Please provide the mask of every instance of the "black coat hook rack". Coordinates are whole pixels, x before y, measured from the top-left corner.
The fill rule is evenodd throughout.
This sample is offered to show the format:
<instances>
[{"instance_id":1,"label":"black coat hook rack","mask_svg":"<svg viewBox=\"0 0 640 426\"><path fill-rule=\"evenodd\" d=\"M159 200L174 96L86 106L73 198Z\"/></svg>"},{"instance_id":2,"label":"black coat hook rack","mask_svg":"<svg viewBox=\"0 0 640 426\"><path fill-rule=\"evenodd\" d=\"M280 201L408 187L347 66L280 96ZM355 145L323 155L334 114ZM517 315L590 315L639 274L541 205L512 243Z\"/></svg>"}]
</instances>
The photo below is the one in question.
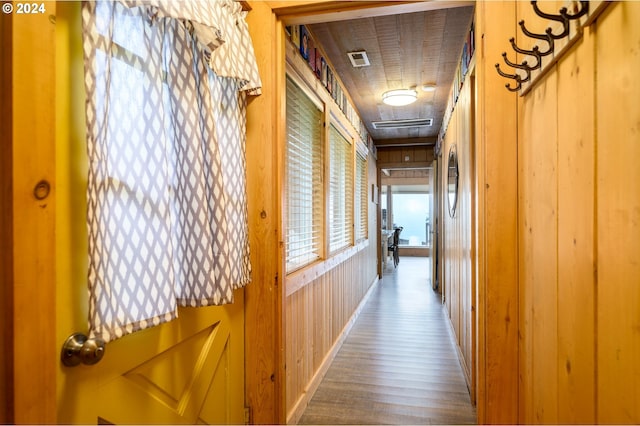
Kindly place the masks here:
<instances>
[{"instance_id":1,"label":"black coat hook rack","mask_svg":"<svg viewBox=\"0 0 640 426\"><path fill-rule=\"evenodd\" d=\"M520 92L521 96L525 95L531 88L569 48L576 41L582 36L582 28L590 25L608 4L608 1L567 1L566 6L561 8L556 15L541 10L536 0L531 0L531 5L536 15L550 23L542 35L532 32L526 28L524 20L518 22L523 35L537 42L530 50L518 46L514 37L509 39L512 48L516 54L525 55L521 62L509 60L507 52L502 53L504 64L513 69L515 73L510 73L500 68L500 63L495 64L496 70L501 77L514 80L515 86L504 84L510 92Z\"/></svg>"}]
</instances>

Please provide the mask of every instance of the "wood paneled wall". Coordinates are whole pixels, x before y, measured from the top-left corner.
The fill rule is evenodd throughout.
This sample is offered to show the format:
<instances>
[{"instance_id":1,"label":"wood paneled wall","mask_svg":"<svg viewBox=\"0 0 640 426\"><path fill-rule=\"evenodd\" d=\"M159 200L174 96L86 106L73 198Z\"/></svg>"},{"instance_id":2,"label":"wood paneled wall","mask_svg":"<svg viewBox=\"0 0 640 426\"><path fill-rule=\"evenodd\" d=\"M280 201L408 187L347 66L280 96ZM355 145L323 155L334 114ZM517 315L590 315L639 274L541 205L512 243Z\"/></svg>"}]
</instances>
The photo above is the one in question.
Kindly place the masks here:
<instances>
[{"instance_id":1,"label":"wood paneled wall","mask_svg":"<svg viewBox=\"0 0 640 426\"><path fill-rule=\"evenodd\" d=\"M377 162L379 168L425 167L430 167L433 160L433 147L424 145L425 146L387 147L382 147L377 150Z\"/></svg>"},{"instance_id":2,"label":"wood paneled wall","mask_svg":"<svg viewBox=\"0 0 640 426\"><path fill-rule=\"evenodd\" d=\"M596 158L595 179L595 222L596 242L595 253L597 261L593 270L596 278L595 294L597 311L594 321L597 332L595 353L597 369L595 393L598 397L596 409L596 421L603 423L640 423L640 307L640 101L640 82L638 76L640 59L640 2L621 2L609 8L597 24L595 44L597 77L595 87L595 98L597 102L595 122Z\"/></svg>"},{"instance_id":3,"label":"wood paneled wall","mask_svg":"<svg viewBox=\"0 0 640 426\"><path fill-rule=\"evenodd\" d=\"M472 336L475 322L473 315L475 299L475 287L473 255L474 239L473 225L475 168L475 149L474 145L472 111L474 90L472 77L467 77L462 88L443 141L439 167L444 171L440 184L440 188L444 236L442 257L444 274L441 283L441 289L458 348L460 360L472 395L472 401L475 397L474 388L474 353ZM458 185L457 206L453 217L449 215L447 183L447 169L449 153L452 148L457 152L459 180Z\"/></svg>"},{"instance_id":4,"label":"wood paneled wall","mask_svg":"<svg viewBox=\"0 0 640 426\"><path fill-rule=\"evenodd\" d=\"M372 200L371 194L367 194L369 198L368 211L368 241L357 245L356 253L310 280L302 287L296 282L295 287L288 291L285 303L286 345L286 393L287 423L296 423L300 417L341 344L347 332L353 323L354 317L371 287L377 281L378 231L376 223L377 206ZM369 154L368 165L368 188L375 182L377 173L375 159Z\"/></svg>"},{"instance_id":5,"label":"wood paneled wall","mask_svg":"<svg viewBox=\"0 0 640 426\"><path fill-rule=\"evenodd\" d=\"M584 35L524 98L506 91L492 64L499 62L501 51L511 51L506 32L518 34L517 45L528 49L532 43L517 30L501 31L523 18L534 32L548 25L535 15L527 2L481 2L477 14L480 61L478 65L479 129L478 216L479 328L478 421L482 423L640 423L640 285L640 146L637 139L640 132L640 82L635 78L640 65L640 30L636 24L640 19L640 4L633 2L612 2L594 24L584 30ZM503 272L497 267L502 256L493 239L507 241L506 247L518 257L515 279L511 254ZM561 2L544 3L545 11L560 8ZM503 218L500 235L492 230L496 219ZM502 179L492 180L493 168L499 168ZM517 223L515 231L511 224L514 210ZM505 195L489 202L494 193ZM501 342L500 355L492 350ZM513 184L517 189L517 200L513 199ZM504 273L512 279L504 282Z\"/></svg>"}]
</instances>

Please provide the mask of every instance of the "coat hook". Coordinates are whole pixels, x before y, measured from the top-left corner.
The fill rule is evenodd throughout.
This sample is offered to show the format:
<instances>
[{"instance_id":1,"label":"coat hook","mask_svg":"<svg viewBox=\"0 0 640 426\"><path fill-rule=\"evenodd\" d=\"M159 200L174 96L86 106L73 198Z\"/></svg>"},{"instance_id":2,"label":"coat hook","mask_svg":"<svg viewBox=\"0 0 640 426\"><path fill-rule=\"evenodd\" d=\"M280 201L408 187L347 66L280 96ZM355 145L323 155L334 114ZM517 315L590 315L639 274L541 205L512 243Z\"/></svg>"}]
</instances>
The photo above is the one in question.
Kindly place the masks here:
<instances>
[{"instance_id":1,"label":"coat hook","mask_svg":"<svg viewBox=\"0 0 640 426\"><path fill-rule=\"evenodd\" d=\"M532 69L536 69L540 67L541 63L541 56L542 56L539 51L539 47L535 45L531 51L519 48L515 43L515 39L513 37L509 39L513 49L518 53L520 53L526 55L530 55L536 57L537 61L537 62L536 66L532 67Z\"/></svg>"},{"instance_id":2,"label":"coat hook","mask_svg":"<svg viewBox=\"0 0 640 426\"><path fill-rule=\"evenodd\" d=\"M561 8L560 12L563 17L567 19L572 20L578 19L585 15L589 12L589 1L580 1L581 9L576 13L572 15L568 14L566 8Z\"/></svg>"},{"instance_id":3,"label":"coat hook","mask_svg":"<svg viewBox=\"0 0 640 426\"><path fill-rule=\"evenodd\" d=\"M551 53L553 53L554 49L554 39L552 35L552 29L548 27L545 31L545 34L538 34L530 32L524 25L524 19L519 22L521 29L525 35L531 38L543 40L548 42L549 48L544 52L540 52L538 49L539 56L545 56Z\"/></svg>"},{"instance_id":4,"label":"coat hook","mask_svg":"<svg viewBox=\"0 0 640 426\"><path fill-rule=\"evenodd\" d=\"M549 35L555 39L560 39L565 37L569 35L569 18L563 15L563 13L566 14L566 8L562 8L559 15L548 14L543 12L538 8L536 0L532 0L531 3L533 7L536 14L541 17L547 19L560 22L563 24L563 32L557 35L550 32Z\"/></svg>"},{"instance_id":5,"label":"coat hook","mask_svg":"<svg viewBox=\"0 0 640 426\"><path fill-rule=\"evenodd\" d=\"M503 72L500 68L499 64L497 63L496 62L495 66L498 73L500 75L503 77L513 79L516 81L517 85L514 89L509 85L511 84L505 84L505 86L509 91L514 92L520 90L521 86L521 78L517 73L515 74L508 74Z\"/></svg>"},{"instance_id":6,"label":"coat hook","mask_svg":"<svg viewBox=\"0 0 640 426\"><path fill-rule=\"evenodd\" d=\"M521 89L521 84L518 80L516 88L515 86L513 89L510 84L505 84L505 87L511 92L515 92Z\"/></svg>"},{"instance_id":7,"label":"coat hook","mask_svg":"<svg viewBox=\"0 0 640 426\"><path fill-rule=\"evenodd\" d=\"M520 83L524 83L529 81L531 76L531 71L538 68L529 67L526 60L521 63L523 64L519 64L511 62L507 57L507 53L503 51L502 55L504 60L507 65L517 69L521 69L525 71L527 75L523 80L521 77ZM540 62L538 60L538 66L540 66Z\"/></svg>"}]
</instances>

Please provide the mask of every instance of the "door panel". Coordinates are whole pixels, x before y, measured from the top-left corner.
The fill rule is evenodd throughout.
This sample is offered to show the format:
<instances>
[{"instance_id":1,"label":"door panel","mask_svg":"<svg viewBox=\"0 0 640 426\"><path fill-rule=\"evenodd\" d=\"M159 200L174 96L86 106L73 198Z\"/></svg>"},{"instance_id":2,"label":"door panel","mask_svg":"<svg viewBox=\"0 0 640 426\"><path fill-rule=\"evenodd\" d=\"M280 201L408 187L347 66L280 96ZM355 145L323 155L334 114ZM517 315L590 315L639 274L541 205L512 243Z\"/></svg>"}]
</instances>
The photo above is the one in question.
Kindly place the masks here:
<instances>
[{"instance_id":1,"label":"door panel","mask_svg":"<svg viewBox=\"0 0 640 426\"><path fill-rule=\"evenodd\" d=\"M153 329L110 343L99 371L97 415L110 423L146 423L205 424L217 423L232 424L243 423L243 376L236 377L243 367L241 330L232 330L233 319L232 310L242 315L238 301L230 309L221 307L193 309L181 311L180 319L157 330Z\"/></svg>"},{"instance_id":2,"label":"door panel","mask_svg":"<svg viewBox=\"0 0 640 426\"><path fill-rule=\"evenodd\" d=\"M235 304L200 308L180 308L178 320L123 337L107 344L104 357L99 363L92 366L65 367L58 361L57 384L57 419L58 423L107 424L206 424L244 424L244 290L235 291ZM87 333L87 283L86 178L87 165L84 122L84 100L80 2L58 2L56 21L56 168L58 180L56 214L56 334L59 345L73 332Z\"/></svg>"},{"instance_id":3,"label":"door panel","mask_svg":"<svg viewBox=\"0 0 640 426\"><path fill-rule=\"evenodd\" d=\"M429 177L429 191L432 196L430 206L430 234L426 238L430 238L431 276L432 290L438 290L438 206L439 200L437 180L438 172L438 162L436 158L432 163L431 173Z\"/></svg>"}]
</instances>

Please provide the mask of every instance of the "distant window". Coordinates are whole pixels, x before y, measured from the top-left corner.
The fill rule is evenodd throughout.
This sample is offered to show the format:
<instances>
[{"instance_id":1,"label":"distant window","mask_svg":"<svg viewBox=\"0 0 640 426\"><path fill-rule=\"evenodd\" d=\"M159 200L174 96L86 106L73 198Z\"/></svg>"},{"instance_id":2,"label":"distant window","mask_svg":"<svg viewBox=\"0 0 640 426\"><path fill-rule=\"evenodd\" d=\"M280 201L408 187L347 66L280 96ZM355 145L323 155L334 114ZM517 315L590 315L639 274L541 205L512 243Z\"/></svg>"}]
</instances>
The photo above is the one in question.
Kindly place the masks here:
<instances>
[{"instance_id":1,"label":"distant window","mask_svg":"<svg viewBox=\"0 0 640 426\"><path fill-rule=\"evenodd\" d=\"M402 246L430 246L431 242L431 237L430 233L433 225L430 216L430 204L432 201L432 195L428 193L426 185L413 185L411 186L392 186L391 194L386 193L386 187L383 188L380 203L383 210L383 218L391 218L392 222L388 228L394 229L397 226L402 226L403 230L400 236L400 240L399 244ZM387 206L389 194L391 197L391 205Z\"/></svg>"},{"instance_id":2,"label":"distant window","mask_svg":"<svg viewBox=\"0 0 640 426\"><path fill-rule=\"evenodd\" d=\"M368 224L368 174L366 157L358 152L356 156L356 164L355 203L355 240L359 241L367 238Z\"/></svg>"},{"instance_id":3,"label":"distant window","mask_svg":"<svg viewBox=\"0 0 640 426\"><path fill-rule=\"evenodd\" d=\"M338 130L335 126L331 124L329 137L330 145L329 207L329 251L333 253L352 244L353 234L353 187L352 158L352 145Z\"/></svg>"}]
</instances>

